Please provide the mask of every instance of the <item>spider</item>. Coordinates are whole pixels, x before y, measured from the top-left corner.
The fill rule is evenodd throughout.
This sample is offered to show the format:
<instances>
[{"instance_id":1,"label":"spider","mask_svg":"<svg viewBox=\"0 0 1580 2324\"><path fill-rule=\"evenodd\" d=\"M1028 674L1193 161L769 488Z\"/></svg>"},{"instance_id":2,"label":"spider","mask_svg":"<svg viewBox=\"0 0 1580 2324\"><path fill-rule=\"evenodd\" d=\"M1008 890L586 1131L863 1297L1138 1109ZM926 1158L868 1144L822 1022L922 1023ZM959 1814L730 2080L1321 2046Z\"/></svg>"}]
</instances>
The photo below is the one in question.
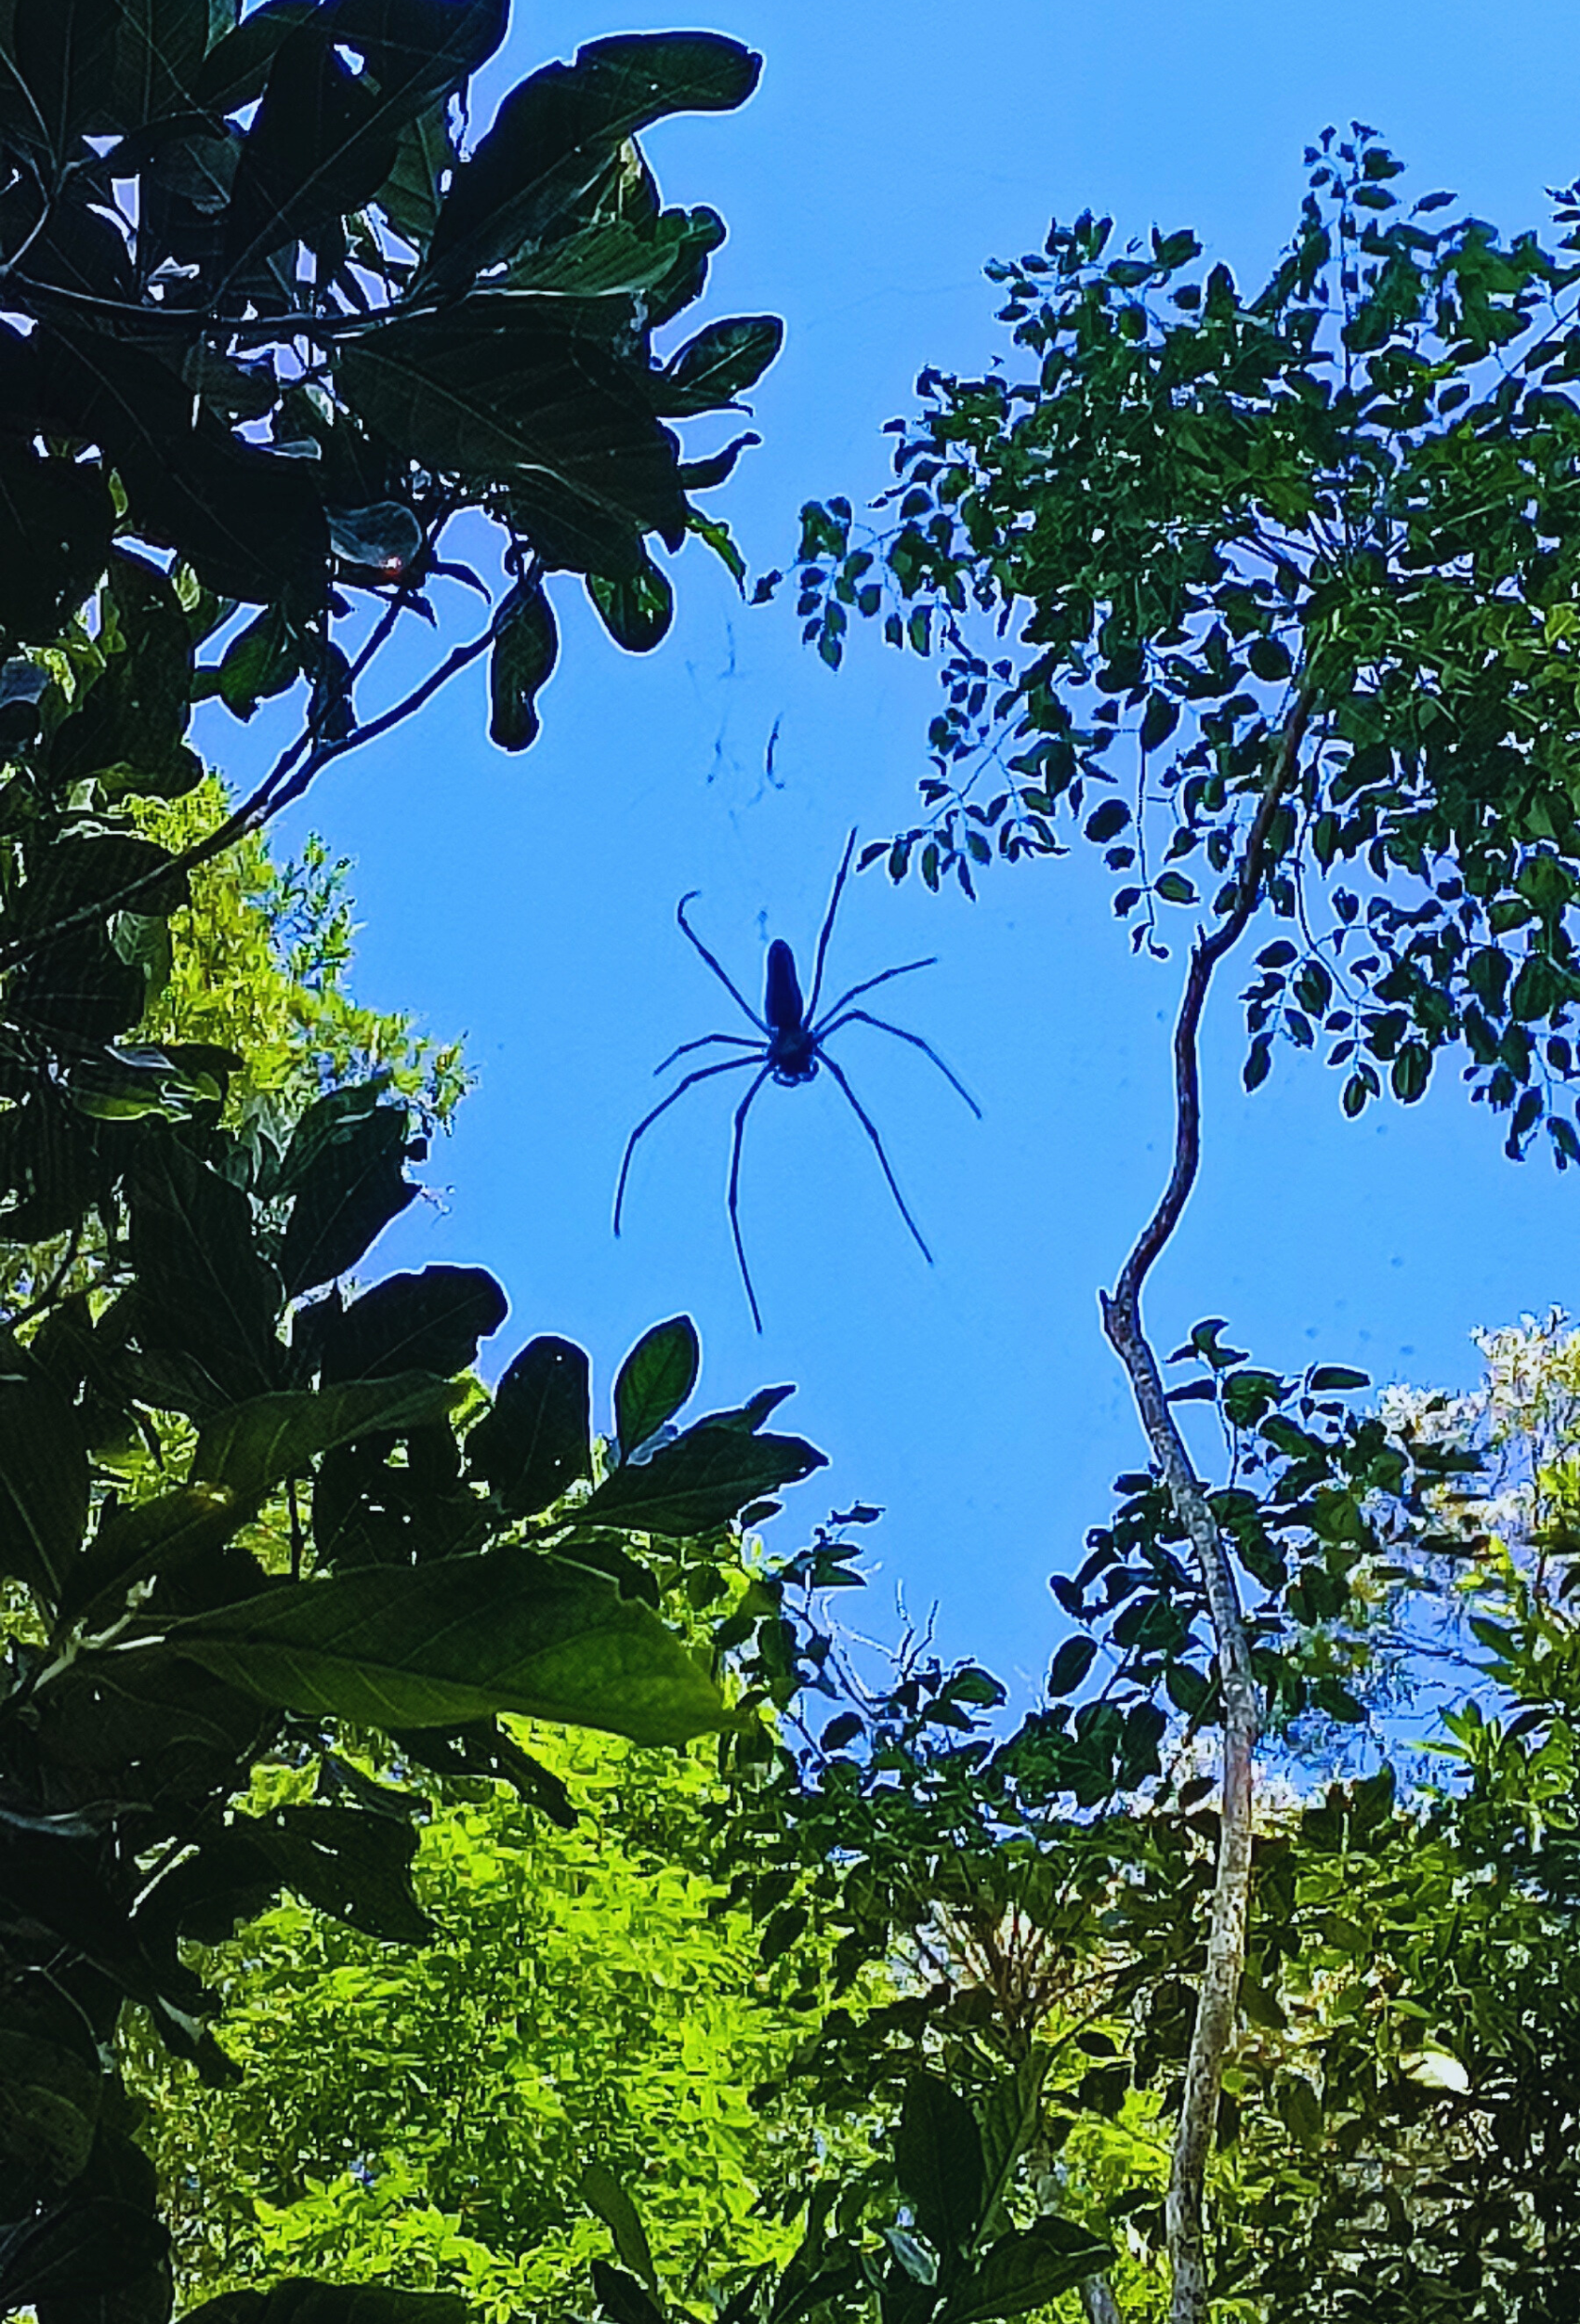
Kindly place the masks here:
<instances>
[{"instance_id":1,"label":"spider","mask_svg":"<svg viewBox=\"0 0 1580 2324\"><path fill-rule=\"evenodd\" d=\"M746 1118L757 1095L770 1079L784 1087L811 1081L825 1063L870 1141L904 1223L929 1265L933 1257L902 1194L876 1126L857 1098L845 1073L824 1046L831 1035L851 1023L862 1023L886 1032L917 1049L932 1062L980 1120L981 1108L955 1075L923 1037L848 1004L893 979L936 964L932 957L898 965L850 987L819 1018L817 1013L828 945L858 834L850 831L817 944L811 996L803 1003L793 952L784 939L775 939L769 948L763 1011L759 1016L687 920L686 907L701 891L689 891L676 907L678 927L762 1037L759 1040L718 1031L680 1044L654 1070L660 1075L687 1054L718 1044L747 1052L690 1072L633 1129L625 1151L615 1195L613 1230L618 1236L626 1185L635 1148L647 1130L692 1086L721 1074L759 1067L735 1114L727 1203L735 1249L755 1327L763 1328L741 1231L738 1203L740 1168Z\"/></svg>"}]
</instances>

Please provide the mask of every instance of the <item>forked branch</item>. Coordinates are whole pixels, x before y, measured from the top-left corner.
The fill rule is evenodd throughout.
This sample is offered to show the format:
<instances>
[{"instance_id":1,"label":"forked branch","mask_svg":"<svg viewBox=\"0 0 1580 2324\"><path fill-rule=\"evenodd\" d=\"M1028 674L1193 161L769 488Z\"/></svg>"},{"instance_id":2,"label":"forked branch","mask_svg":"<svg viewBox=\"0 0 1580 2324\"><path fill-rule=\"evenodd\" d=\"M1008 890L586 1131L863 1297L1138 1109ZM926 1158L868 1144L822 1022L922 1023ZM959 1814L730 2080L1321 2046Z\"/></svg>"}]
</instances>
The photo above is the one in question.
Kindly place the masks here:
<instances>
[{"instance_id":1,"label":"forked branch","mask_svg":"<svg viewBox=\"0 0 1580 2324\"><path fill-rule=\"evenodd\" d=\"M1244 846L1233 904L1216 930L1194 943L1174 1039L1176 1122L1173 1164L1163 1195L1125 1263L1113 1294L1099 1295L1105 1332L1126 1368L1154 1462L1164 1477L1205 1585L1216 1642L1223 1705L1224 1756L1219 1847L1207 1943L1174 2151L1165 2213L1172 2281L1170 2324L1203 2324L1208 2310L1204 2222L1205 2173L1212 2144L1224 2057L1233 2028L1244 1961L1253 1831L1252 1763L1259 1724L1259 1706L1235 1577L1207 1497L1178 1428L1141 1317L1141 1294L1146 1276L1179 1222L1200 1165L1199 1034L1214 971L1242 937L1260 901L1269 840L1275 816L1293 782L1313 707L1311 692L1303 688L1293 704Z\"/></svg>"}]
</instances>

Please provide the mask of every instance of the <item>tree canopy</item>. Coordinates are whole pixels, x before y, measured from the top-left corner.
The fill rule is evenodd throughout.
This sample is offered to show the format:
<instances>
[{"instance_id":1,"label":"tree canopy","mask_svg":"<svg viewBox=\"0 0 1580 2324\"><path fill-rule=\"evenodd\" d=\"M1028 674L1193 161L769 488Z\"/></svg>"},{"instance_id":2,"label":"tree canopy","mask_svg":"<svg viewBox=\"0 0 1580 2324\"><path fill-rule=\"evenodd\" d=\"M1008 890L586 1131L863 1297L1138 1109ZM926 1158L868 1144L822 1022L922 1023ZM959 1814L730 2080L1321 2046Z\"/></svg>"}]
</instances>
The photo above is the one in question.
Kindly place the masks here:
<instances>
[{"instance_id":1,"label":"tree canopy","mask_svg":"<svg viewBox=\"0 0 1580 2324\"><path fill-rule=\"evenodd\" d=\"M7 1646L0 1687L0 2309L56 2324L415 2324L572 2303L625 2324L981 2324L1010 2317L1508 2318L1561 2314L1573 2290L1573 1347L1528 1336L1481 1407L1372 1397L1358 1372L1256 1361L1215 1315L1160 1357L1142 1301L1205 1159L1198 1033L1219 969L1245 953L1246 1085L1266 1079L1278 1034L1342 1070L1344 1111L1417 1098L1451 1050L1520 1156L1543 1127L1560 1167L1580 1157L1570 1099L1580 825L1573 795L1576 252L1398 201L1400 165L1370 129L1322 139L1291 250L1252 298L1183 231L1111 257L1109 222L1084 217L999 275L1021 373L924 376L876 528L838 498L805 510L798 596L809 637L837 665L853 611L942 667L920 820L886 852L931 885L1086 840L1103 852L1137 949L1183 937L1170 1172L1101 1306L1135 1395L1145 1453L1052 1593L1064 1620L1038 1707L1010 1729L998 1681L910 1644L879 1683L857 1675L836 1607L875 1510L835 1512L795 1556L765 1563L749 1532L824 1456L773 1425L787 1386L695 1417L700 1344L686 1314L656 1322L609 1372L535 1317L489 1393L476 1369L509 1303L481 1267L362 1274L466 1082L460 1053L350 999L340 875L320 846L276 870L258 834L336 757L402 727L454 672L488 655L494 741L525 748L558 646L546 576L574 572L618 643L645 651L669 626L668 552L694 531L740 572L728 532L695 508L749 440L687 460L670 421L732 408L780 345L772 317L713 322L665 356L652 340L697 299L723 228L712 210L666 210L634 139L666 113L738 108L758 60L718 33L618 34L527 77L472 136L464 100L505 20L481 0L17 1L0 11L0 1556ZM239 717L299 688L300 732L233 805L189 740L201 701ZM482 592L489 615L391 707L367 715L362 681L407 614L441 627L452 588ZM1427 1677L1448 1776L1411 1768L1394 1723ZM496 527L498 590L447 552L463 514Z\"/></svg>"}]
</instances>

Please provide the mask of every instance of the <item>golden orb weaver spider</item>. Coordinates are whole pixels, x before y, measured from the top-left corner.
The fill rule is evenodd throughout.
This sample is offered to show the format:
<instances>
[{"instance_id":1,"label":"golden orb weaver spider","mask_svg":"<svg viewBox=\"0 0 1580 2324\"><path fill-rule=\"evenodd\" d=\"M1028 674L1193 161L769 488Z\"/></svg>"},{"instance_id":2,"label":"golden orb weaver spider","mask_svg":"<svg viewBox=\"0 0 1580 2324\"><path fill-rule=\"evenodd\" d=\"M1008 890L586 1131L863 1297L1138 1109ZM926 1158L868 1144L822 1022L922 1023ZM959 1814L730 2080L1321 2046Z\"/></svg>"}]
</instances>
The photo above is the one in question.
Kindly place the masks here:
<instances>
[{"instance_id":1,"label":"golden orb weaver spider","mask_svg":"<svg viewBox=\"0 0 1580 2324\"><path fill-rule=\"evenodd\" d=\"M932 1062L980 1120L981 1109L962 1082L923 1037L849 1004L899 976L937 964L933 957L892 967L847 989L820 1018L817 1013L830 937L858 837L851 829L817 943L811 995L803 1002L793 953L785 940L776 938L769 948L763 1011L759 1016L686 918L686 907L701 891L687 891L676 909L679 929L762 1037L759 1040L718 1031L680 1044L653 1070L660 1075L682 1057L710 1046L728 1046L747 1053L692 1070L634 1129L626 1144L616 1187L612 1229L618 1236L631 1161L639 1142L662 1115L692 1087L717 1076L757 1066L757 1075L735 1113L729 1182L728 1208L736 1254L755 1327L760 1334L763 1327L741 1231L738 1196L744 1134L750 1108L769 1079L785 1087L810 1081L826 1065L874 1147L889 1191L913 1238L929 1265L933 1257L901 1192L877 1129L856 1096L844 1071L823 1046L831 1035L852 1023L866 1023L916 1048Z\"/></svg>"}]
</instances>

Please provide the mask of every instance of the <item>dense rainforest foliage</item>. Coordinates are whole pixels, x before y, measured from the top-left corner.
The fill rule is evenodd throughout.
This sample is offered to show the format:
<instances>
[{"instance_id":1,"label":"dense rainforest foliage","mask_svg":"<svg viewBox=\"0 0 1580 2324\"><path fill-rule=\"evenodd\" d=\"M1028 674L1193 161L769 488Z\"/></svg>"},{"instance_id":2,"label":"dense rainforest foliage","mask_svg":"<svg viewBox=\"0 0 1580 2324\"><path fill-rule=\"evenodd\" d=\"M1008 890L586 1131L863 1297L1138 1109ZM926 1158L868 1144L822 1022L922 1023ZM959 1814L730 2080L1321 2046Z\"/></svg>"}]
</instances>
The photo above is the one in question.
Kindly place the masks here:
<instances>
[{"instance_id":1,"label":"dense rainforest foliage","mask_svg":"<svg viewBox=\"0 0 1580 2324\"><path fill-rule=\"evenodd\" d=\"M1577 1353L1557 1323L1493 1339L1480 1398L1375 1397L1353 1371L1256 1362L1210 1317L1160 1360L1141 1304L1205 1157L1197 1033L1217 971L1241 952L1252 1089L1283 1037L1341 1069L1344 1111L1417 1098L1450 1051L1519 1159L1543 1131L1560 1168L1580 1158L1573 1081L1579 235L1547 247L1397 196L1400 165L1368 130L1321 141L1291 249L1253 297L1181 231L1111 257L1109 222L1084 217L1003 269L1012 354L978 380L926 373L874 526L841 498L805 510L797 595L810 639L836 666L855 614L942 667L920 818L887 852L929 883L1096 845L1139 947L1182 951L1171 1174L1101 1310L1134 1390L1144 1448L1055 1598L1046 1698L1011 1731L996 1680L908 1647L878 1684L852 1670L836 1618L872 1510L806 1517L807 1548L770 1564L750 1530L823 1456L771 1425L787 1388L689 1418L700 1352L688 1317L661 1320L604 1372L536 1316L489 1395L475 1368L508 1302L481 1268L364 1273L467 1083L463 1058L351 997L343 872L320 846L281 867L260 835L335 758L402 731L454 672L487 658L493 739L528 748L559 647L552 592L573 574L621 645L657 646L672 597L655 553L696 534L741 574L728 529L697 507L745 445L688 460L672 422L731 408L778 350L774 318L731 317L654 345L704 293L718 215L665 208L635 139L666 113L738 108L759 60L718 33L620 34L528 76L478 125L464 99L506 30L495 0L9 0L0 10L0 2310L53 2324L386 2324L598 2312L612 2324L990 2324L995 2317L1558 2319L1580 2286L1574 2212ZM300 729L251 794L232 801L191 745L193 711L285 695ZM374 716L362 683L392 636L428 621L441 639L425 678ZM446 553L462 515L494 528L492 583ZM481 591L488 615L452 647L453 605Z\"/></svg>"}]
</instances>

